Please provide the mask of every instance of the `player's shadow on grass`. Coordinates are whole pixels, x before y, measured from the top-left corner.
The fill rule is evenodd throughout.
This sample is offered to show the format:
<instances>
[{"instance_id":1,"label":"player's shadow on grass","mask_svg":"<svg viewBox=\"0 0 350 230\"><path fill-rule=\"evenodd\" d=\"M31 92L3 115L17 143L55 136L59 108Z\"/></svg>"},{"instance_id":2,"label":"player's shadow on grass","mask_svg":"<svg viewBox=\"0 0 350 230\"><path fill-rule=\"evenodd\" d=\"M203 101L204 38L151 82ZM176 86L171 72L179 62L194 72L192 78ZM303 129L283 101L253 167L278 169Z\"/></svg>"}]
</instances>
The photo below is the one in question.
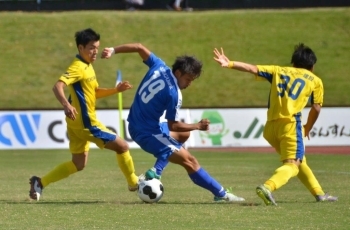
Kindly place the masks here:
<instances>
[{"instance_id":1,"label":"player's shadow on grass","mask_svg":"<svg viewBox=\"0 0 350 230\"><path fill-rule=\"evenodd\" d=\"M302 204L319 203L313 200L307 201L303 201L291 200L289 201L276 201L277 204L294 204L298 203ZM327 203L331 203L333 202L329 202Z\"/></svg>"},{"instance_id":2,"label":"player's shadow on grass","mask_svg":"<svg viewBox=\"0 0 350 230\"><path fill-rule=\"evenodd\" d=\"M109 204L107 203L113 204L114 202L107 201L93 200L85 200L73 201L69 200L65 201L66 200L56 201L44 201L26 200L17 200L19 201L11 200L0 200L0 204L17 204L24 205L22 204L37 205L78 205L82 205L87 204L85 205L94 204Z\"/></svg>"},{"instance_id":3,"label":"player's shadow on grass","mask_svg":"<svg viewBox=\"0 0 350 230\"><path fill-rule=\"evenodd\" d=\"M227 205L246 206L261 206L261 204L250 202L180 202L182 201L171 202L161 201L157 203L148 203L140 201L132 203L134 205L136 204L141 205ZM124 202L120 202L120 204L127 204ZM131 204L130 202L129 204Z\"/></svg>"},{"instance_id":4,"label":"player's shadow on grass","mask_svg":"<svg viewBox=\"0 0 350 230\"><path fill-rule=\"evenodd\" d=\"M194 202L180 202L182 201L171 202L161 201L157 203L147 203L140 201L129 202L117 201L113 201L91 200L78 200L74 201L70 200L50 201L36 201L27 199L25 200L0 200L0 205L3 204L21 205L25 204L34 205L83 205L100 204L123 205L225 205L248 206L260 206L263 204L248 202Z\"/></svg>"}]
</instances>

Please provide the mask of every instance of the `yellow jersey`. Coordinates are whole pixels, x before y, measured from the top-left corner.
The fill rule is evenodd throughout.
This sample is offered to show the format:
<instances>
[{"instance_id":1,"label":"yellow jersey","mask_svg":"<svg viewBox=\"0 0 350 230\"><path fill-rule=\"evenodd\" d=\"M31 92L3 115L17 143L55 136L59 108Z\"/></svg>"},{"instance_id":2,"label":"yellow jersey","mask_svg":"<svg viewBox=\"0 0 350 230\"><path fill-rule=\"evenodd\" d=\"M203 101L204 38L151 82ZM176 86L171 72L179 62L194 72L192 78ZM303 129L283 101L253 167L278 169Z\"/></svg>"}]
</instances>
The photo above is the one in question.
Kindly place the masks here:
<instances>
[{"instance_id":1,"label":"yellow jersey","mask_svg":"<svg viewBox=\"0 0 350 230\"><path fill-rule=\"evenodd\" d=\"M59 80L63 82L68 86L70 94L69 99L68 99L72 106L75 107L78 113L74 121L66 117L67 127L75 129L80 129L89 128L98 125L99 123L96 117L95 104L96 106L96 90L98 87L98 83L96 77L95 72L91 63L86 63L78 54L71 64L68 69L64 74L60 76Z\"/></svg>"},{"instance_id":2,"label":"yellow jersey","mask_svg":"<svg viewBox=\"0 0 350 230\"><path fill-rule=\"evenodd\" d=\"M267 120L270 121L278 119L290 119L290 121L300 121L301 117L301 113L310 99L312 104L316 103L322 105L324 92L322 80L314 74L306 69L291 67L284 67L269 65L271 66L262 65L258 65L258 73L256 77L257 80L268 80L271 84L269 99L268 103Z\"/></svg>"}]
</instances>

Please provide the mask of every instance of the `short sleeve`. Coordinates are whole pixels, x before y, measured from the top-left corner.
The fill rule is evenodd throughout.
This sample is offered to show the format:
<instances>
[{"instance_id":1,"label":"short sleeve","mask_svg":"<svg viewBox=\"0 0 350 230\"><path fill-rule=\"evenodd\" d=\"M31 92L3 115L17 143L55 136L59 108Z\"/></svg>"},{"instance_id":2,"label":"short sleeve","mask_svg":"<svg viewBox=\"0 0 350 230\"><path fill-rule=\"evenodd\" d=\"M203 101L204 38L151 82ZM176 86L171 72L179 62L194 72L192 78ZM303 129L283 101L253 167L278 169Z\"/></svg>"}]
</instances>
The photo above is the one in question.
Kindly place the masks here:
<instances>
[{"instance_id":1,"label":"short sleeve","mask_svg":"<svg viewBox=\"0 0 350 230\"><path fill-rule=\"evenodd\" d=\"M83 77L83 75L81 69L77 66L70 66L68 70L63 74L60 76L59 80L64 82L66 85L70 85L75 83L76 82L80 81Z\"/></svg>"},{"instance_id":2,"label":"short sleeve","mask_svg":"<svg viewBox=\"0 0 350 230\"><path fill-rule=\"evenodd\" d=\"M153 53L151 53L148 59L143 62L150 68L156 65L161 65L159 64L165 65L164 61L158 57Z\"/></svg>"},{"instance_id":3,"label":"short sleeve","mask_svg":"<svg viewBox=\"0 0 350 230\"><path fill-rule=\"evenodd\" d=\"M268 65L270 66L264 65L257 65L258 68L258 72L256 76L256 80L266 80L270 82L271 84L275 71L276 73L276 66L274 66Z\"/></svg>"}]
</instances>

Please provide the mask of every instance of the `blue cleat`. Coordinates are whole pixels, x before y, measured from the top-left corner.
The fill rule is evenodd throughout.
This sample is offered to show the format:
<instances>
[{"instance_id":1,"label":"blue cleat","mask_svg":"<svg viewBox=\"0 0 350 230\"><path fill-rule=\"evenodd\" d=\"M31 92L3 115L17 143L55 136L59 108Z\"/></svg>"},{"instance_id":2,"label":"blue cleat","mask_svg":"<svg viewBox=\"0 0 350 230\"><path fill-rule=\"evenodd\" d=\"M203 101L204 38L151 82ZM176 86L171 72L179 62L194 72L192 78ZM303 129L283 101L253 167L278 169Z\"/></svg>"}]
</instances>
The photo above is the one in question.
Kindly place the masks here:
<instances>
[{"instance_id":1,"label":"blue cleat","mask_svg":"<svg viewBox=\"0 0 350 230\"><path fill-rule=\"evenodd\" d=\"M147 171L146 170L145 176L145 180L150 180L155 178L156 179L160 180L161 178L161 176L156 173L156 169L153 167L151 168Z\"/></svg>"}]
</instances>

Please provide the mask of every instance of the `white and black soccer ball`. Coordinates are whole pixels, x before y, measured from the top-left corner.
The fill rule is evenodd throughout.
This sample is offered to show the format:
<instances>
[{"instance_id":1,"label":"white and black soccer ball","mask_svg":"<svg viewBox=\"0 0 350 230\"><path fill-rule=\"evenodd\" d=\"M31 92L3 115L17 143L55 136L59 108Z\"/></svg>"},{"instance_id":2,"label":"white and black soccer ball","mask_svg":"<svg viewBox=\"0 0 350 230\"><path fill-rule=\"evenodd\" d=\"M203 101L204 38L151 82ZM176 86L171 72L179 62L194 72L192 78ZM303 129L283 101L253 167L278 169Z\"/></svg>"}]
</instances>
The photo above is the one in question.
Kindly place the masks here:
<instances>
[{"instance_id":1,"label":"white and black soccer ball","mask_svg":"<svg viewBox=\"0 0 350 230\"><path fill-rule=\"evenodd\" d=\"M160 180L153 178L155 179L145 180L140 182L138 186L138 195L141 200L147 203L154 203L159 201L162 197L164 192L164 188Z\"/></svg>"}]
</instances>

